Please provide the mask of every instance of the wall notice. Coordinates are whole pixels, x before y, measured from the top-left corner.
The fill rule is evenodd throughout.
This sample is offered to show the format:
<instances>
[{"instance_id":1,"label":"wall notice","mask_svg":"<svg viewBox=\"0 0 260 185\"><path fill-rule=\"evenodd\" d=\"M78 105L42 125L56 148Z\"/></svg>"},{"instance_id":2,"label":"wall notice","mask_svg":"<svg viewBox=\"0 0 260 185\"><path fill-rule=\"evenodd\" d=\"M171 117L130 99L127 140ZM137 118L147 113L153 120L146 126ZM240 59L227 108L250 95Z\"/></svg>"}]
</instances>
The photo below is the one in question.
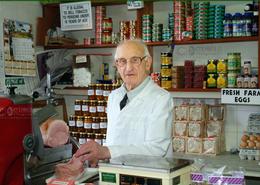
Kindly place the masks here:
<instances>
[{"instance_id":1,"label":"wall notice","mask_svg":"<svg viewBox=\"0 0 260 185\"><path fill-rule=\"evenodd\" d=\"M226 88L221 90L221 103L226 104L236 104L253 105L260 105L260 89L236 89Z\"/></svg>"},{"instance_id":2,"label":"wall notice","mask_svg":"<svg viewBox=\"0 0 260 185\"><path fill-rule=\"evenodd\" d=\"M90 0L85 2L68 3L60 4L61 29L61 30L65 31L70 30L75 30L92 29L92 17L91 4Z\"/></svg>"}]
</instances>

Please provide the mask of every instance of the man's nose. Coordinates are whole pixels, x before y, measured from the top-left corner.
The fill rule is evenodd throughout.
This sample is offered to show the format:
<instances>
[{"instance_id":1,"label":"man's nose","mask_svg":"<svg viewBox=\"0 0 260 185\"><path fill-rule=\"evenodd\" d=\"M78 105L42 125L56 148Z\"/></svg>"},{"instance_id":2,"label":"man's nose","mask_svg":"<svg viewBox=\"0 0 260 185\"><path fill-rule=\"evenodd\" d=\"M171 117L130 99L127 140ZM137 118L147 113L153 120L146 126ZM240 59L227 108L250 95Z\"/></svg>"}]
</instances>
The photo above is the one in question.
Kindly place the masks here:
<instances>
[{"instance_id":1,"label":"man's nose","mask_svg":"<svg viewBox=\"0 0 260 185\"><path fill-rule=\"evenodd\" d=\"M130 60L127 60L126 67L127 70L131 70L133 67L132 61L131 63Z\"/></svg>"}]
</instances>

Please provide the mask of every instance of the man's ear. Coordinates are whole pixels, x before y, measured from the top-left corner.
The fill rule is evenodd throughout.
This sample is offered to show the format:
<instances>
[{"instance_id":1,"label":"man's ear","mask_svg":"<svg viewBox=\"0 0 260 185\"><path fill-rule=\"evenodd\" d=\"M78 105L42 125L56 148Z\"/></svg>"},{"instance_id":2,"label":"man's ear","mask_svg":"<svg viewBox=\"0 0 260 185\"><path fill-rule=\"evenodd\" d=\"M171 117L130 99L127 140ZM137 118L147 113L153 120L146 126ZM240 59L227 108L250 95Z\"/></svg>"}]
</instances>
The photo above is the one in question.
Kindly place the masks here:
<instances>
[{"instance_id":1,"label":"man's ear","mask_svg":"<svg viewBox=\"0 0 260 185\"><path fill-rule=\"evenodd\" d=\"M145 69L146 67L146 71L150 72L151 71L152 63L152 57L149 57L148 55L147 59Z\"/></svg>"}]
</instances>

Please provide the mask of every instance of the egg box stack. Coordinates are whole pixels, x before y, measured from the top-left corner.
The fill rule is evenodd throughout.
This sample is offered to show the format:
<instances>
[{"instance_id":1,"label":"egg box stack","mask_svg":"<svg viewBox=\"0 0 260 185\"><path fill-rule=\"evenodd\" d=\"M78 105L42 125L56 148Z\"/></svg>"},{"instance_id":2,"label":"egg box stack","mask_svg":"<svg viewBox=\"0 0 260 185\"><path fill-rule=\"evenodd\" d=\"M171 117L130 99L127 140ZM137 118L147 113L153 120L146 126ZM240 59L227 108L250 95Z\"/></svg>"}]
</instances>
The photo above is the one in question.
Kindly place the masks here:
<instances>
[{"instance_id":1,"label":"egg box stack","mask_svg":"<svg viewBox=\"0 0 260 185\"><path fill-rule=\"evenodd\" d=\"M174 107L174 112L173 135L173 148L174 152L183 152L193 154L201 154L214 155L218 154L224 150L224 105L212 105L200 104L196 105L190 104L183 104Z\"/></svg>"},{"instance_id":2,"label":"egg box stack","mask_svg":"<svg viewBox=\"0 0 260 185\"><path fill-rule=\"evenodd\" d=\"M241 159L256 160L260 160L260 113L253 113L249 115L248 122L247 130L243 136L241 138L240 147L240 151L239 155Z\"/></svg>"}]
</instances>

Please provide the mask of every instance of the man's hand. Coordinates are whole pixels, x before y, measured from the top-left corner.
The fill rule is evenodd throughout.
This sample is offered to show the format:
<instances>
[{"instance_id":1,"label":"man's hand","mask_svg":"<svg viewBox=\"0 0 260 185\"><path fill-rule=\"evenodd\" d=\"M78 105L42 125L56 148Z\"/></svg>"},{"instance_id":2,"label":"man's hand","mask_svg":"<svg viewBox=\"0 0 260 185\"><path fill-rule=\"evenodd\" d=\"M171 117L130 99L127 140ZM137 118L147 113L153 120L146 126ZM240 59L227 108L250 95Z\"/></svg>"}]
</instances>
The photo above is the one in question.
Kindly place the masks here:
<instances>
[{"instance_id":1,"label":"man's hand","mask_svg":"<svg viewBox=\"0 0 260 185\"><path fill-rule=\"evenodd\" d=\"M100 160L109 159L111 156L108 148L104 146L102 146L96 142L91 140L84 144L80 146L80 147L75 154L75 157L80 157L82 161L88 160L91 163L97 163L99 159Z\"/></svg>"}]
</instances>

